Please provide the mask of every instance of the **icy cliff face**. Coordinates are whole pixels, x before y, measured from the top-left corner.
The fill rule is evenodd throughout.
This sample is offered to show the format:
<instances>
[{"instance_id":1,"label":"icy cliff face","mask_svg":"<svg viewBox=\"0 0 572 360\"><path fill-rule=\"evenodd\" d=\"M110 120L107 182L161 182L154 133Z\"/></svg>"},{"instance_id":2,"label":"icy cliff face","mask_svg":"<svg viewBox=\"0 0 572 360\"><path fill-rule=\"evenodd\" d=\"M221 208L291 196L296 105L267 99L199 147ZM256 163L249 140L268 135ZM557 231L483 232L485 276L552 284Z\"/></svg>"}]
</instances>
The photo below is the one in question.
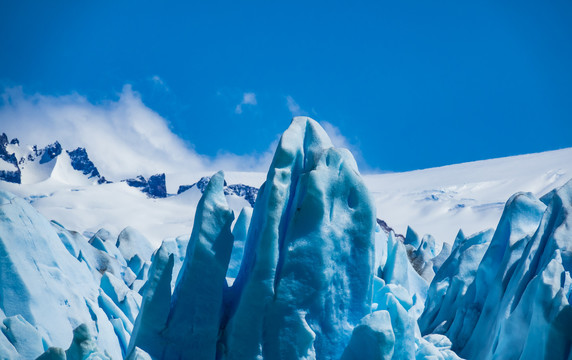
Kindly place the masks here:
<instances>
[{"instance_id":1,"label":"icy cliff face","mask_svg":"<svg viewBox=\"0 0 572 360\"><path fill-rule=\"evenodd\" d=\"M142 343L140 347L154 357L168 359L184 359L188 358L215 359L223 307L223 292L226 288L226 274L233 246L233 236L231 232L231 226L234 216L227 203L223 190L224 177L221 172L212 177L198 205L194 228L187 248L185 260L179 273L176 286L171 301L170 308L164 327L158 335L165 340L161 348L148 347ZM188 350L193 348L192 355Z\"/></svg>"},{"instance_id":2,"label":"icy cliff face","mask_svg":"<svg viewBox=\"0 0 572 360\"><path fill-rule=\"evenodd\" d=\"M78 247L90 245L71 242L68 250L51 224L40 215L25 201L4 192L0 192L0 270L1 297L0 314L5 323L8 321L15 330L7 341L0 341L8 354L14 354L14 358L33 358L40 355L49 345L67 349L72 340L74 328L85 323L93 333L99 333L97 345L116 358L121 357L122 353L120 344L105 310L99 305L100 293L98 279L94 279L87 265L73 255L69 250L78 251L77 256L82 257L82 252ZM22 342L38 338L38 345L19 347Z\"/></svg>"},{"instance_id":3,"label":"icy cliff face","mask_svg":"<svg viewBox=\"0 0 572 360\"><path fill-rule=\"evenodd\" d=\"M453 343L453 348L463 356L472 359L514 358L527 359L549 358L554 359L567 359L571 350L570 334L572 330L570 323L571 266L570 255L572 248L572 222L570 214L572 207L572 181L569 182L546 198L547 206L530 194L516 194L507 202L503 215L491 240L460 239L450 258L444 263L431 285L425 312L419 320L423 334L435 332L449 335Z\"/></svg>"},{"instance_id":4,"label":"icy cliff face","mask_svg":"<svg viewBox=\"0 0 572 360\"><path fill-rule=\"evenodd\" d=\"M224 195L224 180L221 172L209 179L198 207L193 230L183 263L177 259L176 252L164 243L155 255L149 274L149 282L144 286L142 307L133 331L128 353L140 350L157 359L182 358L221 359L335 359L343 355L344 359L383 358L407 359L426 356L441 359L458 359L447 337L440 335L422 337L416 321L423 308L427 284L410 263L404 243L391 234L385 238L376 223L375 211L349 151L334 149L323 131L313 120L297 117L283 136L253 212L243 210L231 232L232 215ZM234 275L240 263L240 270L231 288L227 286L226 274ZM382 250L374 260L374 243ZM374 263L378 268L378 277L374 277Z\"/></svg>"},{"instance_id":5,"label":"icy cliff face","mask_svg":"<svg viewBox=\"0 0 572 360\"><path fill-rule=\"evenodd\" d=\"M222 173L211 178L200 202L186 256L173 293L166 286L173 268L171 257L156 257L152 269L153 286L148 287L131 348L138 346L156 358L191 357L187 350L190 343L195 344L204 358L255 359L260 357L313 358L326 359L340 356L349 340L353 327L370 312L373 271L373 236L375 225L375 212L349 151L333 149L328 137L315 121L307 118L296 118L284 134L277 150L265 184L260 191L248 229L243 257L237 279L228 291L225 278L234 240L230 227L233 217L225 202ZM156 334L154 342L146 348L138 333L148 337L149 331ZM163 325L156 327L150 316ZM155 319L160 313L164 314L161 319Z\"/></svg>"},{"instance_id":6,"label":"icy cliff face","mask_svg":"<svg viewBox=\"0 0 572 360\"><path fill-rule=\"evenodd\" d=\"M307 118L295 118L290 127L283 135L273 160L266 182L260 190L250 226L242 266L232 289L233 297L224 334L225 348L223 356L230 359L271 358L281 355L287 358L301 358L305 357L328 358L334 353L340 354L347 343L352 329L369 310L373 264L373 231L375 224L375 213L351 155L346 151L334 150L327 136L317 123Z\"/></svg>"},{"instance_id":7,"label":"icy cliff face","mask_svg":"<svg viewBox=\"0 0 572 360\"><path fill-rule=\"evenodd\" d=\"M146 239L134 229L128 227L117 237L102 229L88 239L76 232L66 230L59 224L49 222L25 201L9 193L0 191L0 319L3 325L0 335L0 357L12 359L33 359L41 355L43 359L84 359L88 358L109 359L120 359L126 356L131 333L140 308L141 296L138 292L142 284L146 283L152 249Z\"/></svg>"},{"instance_id":8,"label":"icy cliff face","mask_svg":"<svg viewBox=\"0 0 572 360\"><path fill-rule=\"evenodd\" d=\"M468 359L569 359L572 348L572 313L570 309L572 250L572 181L538 199L528 193L518 193L508 200L496 230L485 230L466 237L461 230L452 246L408 228L405 236L398 235L383 221L377 219L372 200L349 151L334 148L322 128L310 118L297 117L283 135L264 183L257 194L242 185L227 185L222 172L200 180L181 196L151 200L121 182L92 188L121 187L146 200L158 203L200 200L194 214L193 234L164 240L156 251L143 235L130 226L118 233L101 229L85 236L43 218L25 201L7 192L0 192L0 358L19 359L197 359L459 359L458 354ZM34 154L27 166L44 167L62 183L78 175L85 180L95 172L82 151L66 152L55 145ZM131 178L133 186L166 196L164 176L155 179ZM258 196L253 209L245 205L235 223L233 196L249 197ZM5 150L19 147L1 138Z\"/></svg>"}]
</instances>

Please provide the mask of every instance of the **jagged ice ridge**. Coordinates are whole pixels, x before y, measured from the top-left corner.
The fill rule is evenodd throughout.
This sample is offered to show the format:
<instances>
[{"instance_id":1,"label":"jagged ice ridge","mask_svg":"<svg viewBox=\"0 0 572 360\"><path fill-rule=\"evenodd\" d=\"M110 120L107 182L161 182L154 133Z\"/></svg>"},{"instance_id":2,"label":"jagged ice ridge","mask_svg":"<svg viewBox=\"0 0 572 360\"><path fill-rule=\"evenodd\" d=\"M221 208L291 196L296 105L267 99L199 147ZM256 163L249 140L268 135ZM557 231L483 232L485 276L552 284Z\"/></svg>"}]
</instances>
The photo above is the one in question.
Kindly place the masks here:
<instances>
[{"instance_id":1,"label":"jagged ice ridge","mask_svg":"<svg viewBox=\"0 0 572 360\"><path fill-rule=\"evenodd\" d=\"M116 236L103 229L88 238L42 217L27 201L1 191L0 214L0 354L7 359L174 359L425 359L570 358L572 325L570 314L572 225L572 180L538 200L532 194L518 193L509 199L496 230L486 230L466 237L461 230L451 247L428 235L421 237L411 229L402 237L376 216L375 206L349 151L334 148L323 129L310 118L297 117L282 136L264 184L260 189L253 209L245 208L236 219L228 203L227 186L222 172L195 185L203 192L197 208L191 236L168 239L155 251L144 236L129 226ZM57 145L41 153L49 162L59 155Z\"/></svg>"}]
</instances>

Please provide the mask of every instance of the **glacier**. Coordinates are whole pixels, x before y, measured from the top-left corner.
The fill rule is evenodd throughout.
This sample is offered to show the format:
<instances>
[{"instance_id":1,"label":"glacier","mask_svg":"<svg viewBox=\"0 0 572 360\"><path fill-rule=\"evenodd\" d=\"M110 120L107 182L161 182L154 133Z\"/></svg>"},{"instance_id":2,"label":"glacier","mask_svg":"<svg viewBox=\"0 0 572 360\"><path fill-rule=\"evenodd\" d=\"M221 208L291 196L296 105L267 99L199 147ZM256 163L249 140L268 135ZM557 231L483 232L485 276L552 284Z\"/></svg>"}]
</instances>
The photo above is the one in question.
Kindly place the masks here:
<instances>
[{"instance_id":1,"label":"glacier","mask_svg":"<svg viewBox=\"0 0 572 360\"><path fill-rule=\"evenodd\" d=\"M447 166L439 168L399 173L361 174L376 204L377 218L395 231L395 235L405 234L408 225L423 235L432 234L439 243L451 243L460 227L468 234L496 226L506 200L517 191L528 191L539 197L565 183L572 175L572 148L536 154L530 154ZM190 237L195 209L201 194L197 187L204 177L210 177L217 169L197 171L191 168L180 168L175 172L160 168L144 174L145 178L155 173L165 173L168 197L164 198L153 198L117 178L109 178L115 182L98 185L97 179L85 173L86 167L82 158L75 170L70 148L51 161L40 165L31 146L7 138L6 153L17 163L23 160L21 172L23 179L20 184L0 180L0 187L30 201L40 213L70 229L78 230L89 237L103 227L115 234L128 226L135 227L148 238L156 249L165 238L173 238L184 234ZM266 178L266 173L224 171L228 185L225 192L231 207L237 215L247 203L254 204L256 192ZM196 183L189 191L176 195L178 186ZM109 158L97 156L101 163ZM43 149L45 144L37 144L36 149ZM96 168L105 168L105 164L99 163ZM140 172L125 177L135 178ZM26 159L30 154L34 162ZM3 167L0 160L0 172Z\"/></svg>"},{"instance_id":2,"label":"glacier","mask_svg":"<svg viewBox=\"0 0 572 360\"><path fill-rule=\"evenodd\" d=\"M376 204L349 150L335 148L320 124L307 117L296 117L280 139L265 181L257 193L246 187L227 185L223 171L204 178L179 195L178 202L200 197L195 212L187 215L194 221L191 234L164 239L157 250L144 234L132 227L80 234L40 215L29 202L1 189L0 193L0 359L477 359L570 359L572 348L572 320L570 307L572 252L572 180L538 198L530 193L516 193L507 201L497 226L467 236L461 229L451 245L428 234L420 236L410 226L403 237L377 218ZM86 165L84 176L93 176L94 170L84 157L73 159L55 145L37 153L46 166L61 167L74 160ZM233 196L250 196L238 210Z\"/></svg>"},{"instance_id":3,"label":"glacier","mask_svg":"<svg viewBox=\"0 0 572 360\"><path fill-rule=\"evenodd\" d=\"M567 359L571 352L572 323L566 321L570 313L570 254L572 239L570 212L572 208L572 180L542 201L527 193L518 193L509 199L494 234L488 240L474 241L470 239L461 240L453 255L466 247L465 255L474 247L473 255L457 256L458 264L447 264L452 258L447 260L437 275L440 280L431 284L429 296L432 300L420 320L420 325L424 333L444 333L452 340L455 350L464 357L484 359L504 358L537 359L542 358Z\"/></svg>"},{"instance_id":4,"label":"glacier","mask_svg":"<svg viewBox=\"0 0 572 360\"><path fill-rule=\"evenodd\" d=\"M308 357L339 353L349 338L351 328L366 313L372 278L374 212L365 187L360 181L355 164L349 153L333 149L327 135L315 122L305 118L296 118L281 138L265 183L259 193L252 217L240 271L231 291L235 293L223 336L226 343L224 356L230 359L282 356L289 358Z\"/></svg>"},{"instance_id":5,"label":"glacier","mask_svg":"<svg viewBox=\"0 0 572 360\"><path fill-rule=\"evenodd\" d=\"M12 345L33 336L40 339L41 347L28 348L23 358L32 358L39 355L50 346L65 348L72 342L73 330L83 324L87 325L92 333L98 333L97 345L114 358L120 358L122 354L121 346L106 311L99 306L100 295L99 284L90 271L89 266L72 255L64 245L53 226L25 201L5 192L0 192L0 256L2 260L0 264L0 314L5 324L12 324L14 329L7 338ZM2 341L8 351L18 355L17 347L11 348L6 342ZM83 259L81 249L78 256ZM93 247L93 253L99 251ZM85 248L89 245L86 241Z\"/></svg>"}]
</instances>

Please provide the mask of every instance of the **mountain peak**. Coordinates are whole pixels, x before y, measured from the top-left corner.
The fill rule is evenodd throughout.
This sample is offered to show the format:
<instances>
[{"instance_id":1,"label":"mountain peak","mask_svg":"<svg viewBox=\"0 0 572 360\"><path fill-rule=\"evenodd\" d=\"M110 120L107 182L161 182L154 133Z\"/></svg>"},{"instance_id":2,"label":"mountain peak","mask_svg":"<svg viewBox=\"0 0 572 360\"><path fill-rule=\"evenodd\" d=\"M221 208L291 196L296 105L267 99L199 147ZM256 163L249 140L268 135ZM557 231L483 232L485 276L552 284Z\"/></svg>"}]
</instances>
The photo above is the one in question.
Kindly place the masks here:
<instances>
[{"instance_id":1,"label":"mountain peak","mask_svg":"<svg viewBox=\"0 0 572 360\"><path fill-rule=\"evenodd\" d=\"M19 183L21 182L21 173L16 156L12 153L9 153L7 148L8 144L8 136L3 132L0 136L0 179L8 182ZM12 139L11 144L15 141L17 142L17 139Z\"/></svg>"},{"instance_id":2,"label":"mountain peak","mask_svg":"<svg viewBox=\"0 0 572 360\"><path fill-rule=\"evenodd\" d=\"M39 151L36 146L33 147L36 157L41 157L40 160L40 164L43 164L48 162L52 160L62 153L62 149L61 144L57 141L53 143L48 145Z\"/></svg>"},{"instance_id":3,"label":"mountain peak","mask_svg":"<svg viewBox=\"0 0 572 360\"><path fill-rule=\"evenodd\" d=\"M71 151L67 151L72 161L72 167L76 170L80 171L84 174L88 176L88 178L99 177L101 176L98 170L95 166L93 162L90 160L85 148L79 147L76 149Z\"/></svg>"},{"instance_id":4,"label":"mountain peak","mask_svg":"<svg viewBox=\"0 0 572 360\"><path fill-rule=\"evenodd\" d=\"M163 198L167 197L166 184L166 178L164 173L160 173L151 176L147 179L141 175L139 175L135 178L128 179L124 180L128 185L132 187L141 188L141 191L147 194L151 197L156 198Z\"/></svg>"},{"instance_id":5,"label":"mountain peak","mask_svg":"<svg viewBox=\"0 0 572 360\"><path fill-rule=\"evenodd\" d=\"M16 137L9 141L7 136L4 132L0 136L0 161L4 160L0 165L0 180L21 184L22 181L34 183L45 180L51 176L53 166L56 166L52 161L60 156L64 149L58 140L42 148L37 145L29 147L20 147L20 142ZM78 171L87 176L88 179L97 179L97 184L108 183L108 181L101 175L96 167L89 157L85 148L79 147L73 151L65 150L71 160L71 166L74 170Z\"/></svg>"}]
</instances>

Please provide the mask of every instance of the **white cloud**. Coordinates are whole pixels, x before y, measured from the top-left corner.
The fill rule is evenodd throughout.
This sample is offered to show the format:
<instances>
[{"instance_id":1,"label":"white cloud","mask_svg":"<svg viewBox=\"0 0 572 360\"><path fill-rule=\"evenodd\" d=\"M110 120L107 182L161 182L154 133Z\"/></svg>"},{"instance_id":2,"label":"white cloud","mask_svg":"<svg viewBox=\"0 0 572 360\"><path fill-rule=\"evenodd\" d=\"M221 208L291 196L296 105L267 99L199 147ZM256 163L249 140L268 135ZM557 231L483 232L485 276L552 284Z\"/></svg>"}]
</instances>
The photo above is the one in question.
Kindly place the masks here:
<instances>
[{"instance_id":1,"label":"white cloud","mask_svg":"<svg viewBox=\"0 0 572 360\"><path fill-rule=\"evenodd\" d=\"M85 146L90 157L103 175L114 181L141 174L146 176L161 172L172 173L225 170L229 171L244 170L260 170L265 171L270 162L268 154L240 156L224 153L212 158L200 155L170 130L166 120L143 103L139 95L126 84L117 100L94 104L81 95L47 96L39 94L27 95L19 88L6 89L0 102L0 132L6 132L9 138L18 137L22 144L34 144L44 146L57 140L68 150ZM255 97L246 96L246 101L253 102Z\"/></svg>"},{"instance_id":2,"label":"white cloud","mask_svg":"<svg viewBox=\"0 0 572 360\"><path fill-rule=\"evenodd\" d=\"M324 129L330 138L334 146L338 148L345 148L349 150L355 158L358 165L361 171L365 171L367 172L371 170L365 162L359 146L353 143L346 138L341 132L339 128L332 124L328 122L324 121L319 121L320 124Z\"/></svg>"},{"instance_id":3,"label":"white cloud","mask_svg":"<svg viewBox=\"0 0 572 360\"><path fill-rule=\"evenodd\" d=\"M256 105L257 103L256 97L255 93L244 93L242 103L245 104Z\"/></svg>"},{"instance_id":4,"label":"white cloud","mask_svg":"<svg viewBox=\"0 0 572 360\"><path fill-rule=\"evenodd\" d=\"M221 169L239 171L244 171L267 172L273 159L274 153L278 145L280 137L277 137L269 146L266 151L260 153L256 153L244 155L238 155L223 151L219 152L215 158L210 162L209 166L214 169Z\"/></svg>"},{"instance_id":5,"label":"white cloud","mask_svg":"<svg viewBox=\"0 0 572 360\"><path fill-rule=\"evenodd\" d=\"M330 123L325 121L319 121L320 124L324 129L329 136L331 140L333 145L336 147L346 148L352 150L351 148L352 146L346 137L342 135L341 131L337 127Z\"/></svg>"},{"instance_id":6,"label":"white cloud","mask_svg":"<svg viewBox=\"0 0 572 360\"><path fill-rule=\"evenodd\" d=\"M160 76L156 75L155 75L151 77L150 80L156 88L160 89L166 92L167 92L170 90L166 83L165 82Z\"/></svg>"},{"instance_id":7,"label":"white cloud","mask_svg":"<svg viewBox=\"0 0 572 360\"><path fill-rule=\"evenodd\" d=\"M292 116L296 116L307 115L307 113L303 110L301 108L298 103L294 100L292 96L288 95L287 97L286 95L286 100L287 106L292 115Z\"/></svg>"},{"instance_id":8,"label":"white cloud","mask_svg":"<svg viewBox=\"0 0 572 360\"><path fill-rule=\"evenodd\" d=\"M155 76L152 76L151 80L156 83L160 85L164 85L164 81L157 75L153 75Z\"/></svg>"},{"instance_id":9,"label":"white cloud","mask_svg":"<svg viewBox=\"0 0 572 360\"><path fill-rule=\"evenodd\" d=\"M117 101L110 101L96 105L91 103L84 97L77 94L55 97L37 94L29 96L24 94L21 89L9 89L3 95L5 105L0 110L0 123L9 136L18 136L23 144L37 144L41 146L58 140L66 150L84 146L92 159L103 175L115 179L141 174L148 175L155 173L172 171L179 166L185 166L202 169L204 167L202 159L194 152L186 147L182 140L171 132L165 120L159 115L144 105L138 95L127 85L123 89Z\"/></svg>"},{"instance_id":10,"label":"white cloud","mask_svg":"<svg viewBox=\"0 0 572 360\"><path fill-rule=\"evenodd\" d=\"M235 113L240 115L243 111L243 106L246 105L257 105L256 94L251 92L247 92L243 94L243 98L239 104L235 107Z\"/></svg>"}]
</instances>

